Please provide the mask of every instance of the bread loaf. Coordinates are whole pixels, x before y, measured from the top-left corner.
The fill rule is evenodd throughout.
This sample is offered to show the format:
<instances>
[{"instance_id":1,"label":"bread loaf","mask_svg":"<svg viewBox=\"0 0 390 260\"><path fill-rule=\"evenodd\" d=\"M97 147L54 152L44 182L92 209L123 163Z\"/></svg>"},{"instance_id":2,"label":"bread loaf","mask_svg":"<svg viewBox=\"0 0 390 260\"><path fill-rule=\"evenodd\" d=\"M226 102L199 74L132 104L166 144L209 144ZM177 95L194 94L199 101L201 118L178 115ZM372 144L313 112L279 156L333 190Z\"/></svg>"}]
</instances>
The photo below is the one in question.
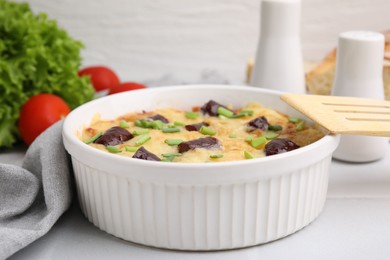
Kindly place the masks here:
<instances>
[{"instance_id":1,"label":"bread loaf","mask_svg":"<svg viewBox=\"0 0 390 260\"><path fill-rule=\"evenodd\" d=\"M336 49L333 49L322 61L322 62L306 73L306 85L308 92L312 94L329 95L331 91L334 79L336 67ZM384 32L385 38L385 50L383 70L384 89L385 99L390 100L390 31L386 31L388 32Z\"/></svg>"}]
</instances>

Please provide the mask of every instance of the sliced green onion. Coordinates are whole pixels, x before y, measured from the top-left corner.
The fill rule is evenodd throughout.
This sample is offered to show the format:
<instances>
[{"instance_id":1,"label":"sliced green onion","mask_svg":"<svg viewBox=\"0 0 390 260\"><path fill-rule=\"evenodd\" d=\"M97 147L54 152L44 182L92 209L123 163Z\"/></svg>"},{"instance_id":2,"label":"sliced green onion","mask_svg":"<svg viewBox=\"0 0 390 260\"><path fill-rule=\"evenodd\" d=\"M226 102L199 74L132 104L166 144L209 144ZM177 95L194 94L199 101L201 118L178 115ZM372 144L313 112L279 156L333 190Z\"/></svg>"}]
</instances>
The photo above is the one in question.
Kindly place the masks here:
<instances>
[{"instance_id":1,"label":"sliced green onion","mask_svg":"<svg viewBox=\"0 0 390 260\"><path fill-rule=\"evenodd\" d=\"M267 133L262 136L269 140L277 138L277 137L280 135L272 132L268 133Z\"/></svg>"},{"instance_id":2,"label":"sliced green onion","mask_svg":"<svg viewBox=\"0 0 390 260\"><path fill-rule=\"evenodd\" d=\"M107 147L106 145L106 149L110 152L113 153L117 153L122 152L122 150L115 146L108 145Z\"/></svg>"},{"instance_id":3,"label":"sliced green onion","mask_svg":"<svg viewBox=\"0 0 390 260\"><path fill-rule=\"evenodd\" d=\"M129 124L124 120L121 120L119 123L120 127L125 128L129 128Z\"/></svg>"},{"instance_id":4,"label":"sliced green onion","mask_svg":"<svg viewBox=\"0 0 390 260\"><path fill-rule=\"evenodd\" d=\"M246 142L251 142L253 139L253 137L249 135L249 137L248 135L245 139Z\"/></svg>"},{"instance_id":5,"label":"sliced green onion","mask_svg":"<svg viewBox=\"0 0 390 260\"><path fill-rule=\"evenodd\" d=\"M178 145L184 141L180 139L168 139L164 141L165 143L171 146Z\"/></svg>"},{"instance_id":6,"label":"sliced green onion","mask_svg":"<svg viewBox=\"0 0 390 260\"><path fill-rule=\"evenodd\" d=\"M185 117L189 119L197 119L199 115L198 113L194 112L186 112Z\"/></svg>"},{"instance_id":7,"label":"sliced green onion","mask_svg":"<svg viewBox=\"0 0 390 260\"><path fill-rule=\"evenodd\" d=\"M175 157L173 156L169 157L165 157L160 161L165 162L172 162Z\"/></svg>"},{"instance_id":8,"label":"sliced green onion","mask_svg":"<svg viewBox=\"0 0 390 260\"><path fill-rule=\"evenodd\" d=\"M142 121L140 120L135 120L134 123L136 126L143 127Z\"/></svg>"},{"instance_id":9,"label":"sliced green onion","mask_svg":"<svg viewBox=\"0 0 390 260\"><path fill-rule=\"evenodd\" d=\"M151 126L153 129L157 129L160 130L164 127L164 123L160 120L156 120L151 122Z\"/></svg>"},{"instance_id":10,"label":"sliced green onion","mask_svg":"<svg viewBox=\"0 0 390 260\"><path fill-rule=\"evenodd\" d=\"M147 129L139 129L135 130L131 133L134 135L141 135L149 133L149 130Z\"/></svg>"},{"instance_id":11,"label":"sliced green onion","mask_svg":"<svg viewBox=\"0 0 390 260\"><path fill-rule=\"evenodd\" d=\"M180 128L173 128L165 127L167 128L162 128L162 132L165 133L173 133L180 132Z\"/></svg>"},{"instance_id":12,"label":"sliced green onion","mask_svg":"<svg viewBox=\"0 0 390 260\"><path fill-rule=\"evenodd\" d=\"M255 148L257 148L266 143L266 141L267 141L265 137L261 136L261 137L256 138L251 141L251 146Z\"/></svg>"},{"instance_id":13,"label":"sliced green onion","mask_svg":"<svg viewBox=\"0 0 390 260\"><path fill-rule=\"evenodd\" d=\"M153 122L154 122L156 121L149 122L151 121L141 120L135 120L134 123L137 126L144 128L152 128L152 126Z\"/></svg>"},{"instance_id":14,"label":"sliced green onion","mask_svg":"<svg viewBox=\"0 0 390 260\"><path fill-rule=\"evenodd\" d=\"M208 156L212 159L216 159L221 158L224 156L221 154L214 154L216 155L212 155Z\"/></svg>"},{"instance_id":15,"label":"sliced green onion","mask_svg":"<svg viewBox=\"0 0 390 260\"><path fill-rule=\"evenodd\" d=\"M133 122L135 125L144 128L148 128L159 129L159 130L163 128L164 124L161 120L150 121L146 120L137 120Z\"/></svg>"},{"instance_id":16,"label":"sliced green onion","mask_svg":"<svg viewBox=\"0 0 390 260\"><path fill-rule=\"evenodd\" d=\"M227 137L232 138L236 138L238 136L235 134L229 134L229 136Z\"/></svg>"},{"instance_id":17,"label":"sliced green onion","mask_svg":"<svg viewBox=\"0 0 390 260\"><path fill-rule=\"evenodd\" d=\"M161 160L164 162L171 162L173 161L175 157L181 156L183 154L178 154L175 153L171 154L162 154L163 157L165 157Z\"/></svg>"},{"instance_id":18,"label":"sliced green onion","mask_svg":"<svg viewBox=\"0 0 390 260\"><path fill-rule=\"evenodd\" d=\"M283 127L279 125L269 125L268 128L269 131L279 131L283 129Z\"/></svg>"},{"instance_id":19,"label":"sliced green onion","mask_svg":"<svg viewBox=\"0 0 390 260\"><path fill-rule=\"evenodd\" d=\"M199 132L205 135L211 135L211 136L216 134L216 131L203 125L200 129Z\"/></svg>"},{"instance_id":20,"label":"sliced green onion","mask_svg":"<svg viewBox=\"0 0 390 260\"><path fill-rule=\"evenodd\" d=\"M233 112L221 106L219 107L218 107L217 111L218 115L220 115L224 116L228 118L232 117L234 114Z\"/></svg>"},{"instance_id":21,"label":"sliced green onion","mask_svg":"<svg viewBox=\"0 0 390 260\"><path fill-rule=\"evenodd\" d=\"M288 118L288 121L293 123L297 123L301 121L301 119L299 118L292 117L294 118Z\"/></svg>"},{"instance_id":22,"label":"sliced green onion","mask_svg":"<svg viewBox=\"0 0 390 260\"><path fill-rule=\"evenodd\" d=\"M296 131L300 131L304 129L305 125L305 121L301 120L303 121L301 121L297 124L295 129Z\"/></svg>"},{"instance_id":23,"label":"sliced green onion","mask_svg":"<svg viewBox=\"0 0 390 260\"><path fill-rule=\"evenodd\" d=\"M232 116L230 117L233 118L240 118L246 116L252 116L254 112L255 111L249 110L243 110L239 112L239 113Z\"/></svg>"},{"instance_id":24,"label":"sliced green onion","mask_svg":"<svg viewBox=\"0 0 390 260\"><path fill-rule=\"evenodd\" d=\"M156 128L156 125L159 123L153 123L156 121L149 121L143 120L145 121L142 121L144 127L147 128Z\"/></svg>"},{"instance_id":25,"label":"sliced green onion","mask_svg":"<svg viewBox=\"0 0 390 260\"><path fill-rule=\"evenodd\" d=\"M187 124L182 122L176 121L175 121L174 124L174 126L184 126Z\"/></svg>"},{"instance_id":26,"label":"sliced green onion","mask_svg":"<svg viewBox=\"0 0 390 260\"><path fill-rule=\"evenodd\" d=\"M136 152L138 149L138 147L125 147L125 150L129 152Z\"/></svg>"},{"instance_id":27,"label":"sliced green onion","mask_svg":"<svg viewBox=\"0 0 390 260\"><path fill-rule=\"evenodd\" d=\"M94 142L95 141L104 134L101 132L97 134L83 142L86 144L89 144Z\"/></svg>"},{"instance_id":28,"label":"sliced green onion","mask_svg":"<svg viewBox=\"0 0 390 260\"><path fill-rule=\"evenodd\" d=\"M230 117L231 119L240 118L245 116L247 115L239 113L237 114L236 114Z\"/></svg>"},{"instance_id":29,"label":"sliced green onion","mask_svg":"<svg viewBox=\"0 0 390 260\"><path fill-rule=\"evenodd\" d=\"M223 119L227 119L228 117L222 115L218 115L218 118Z\"/></svg>"},{"instance_id":30,"label":"sliced green onion","mask_svg":"<svg viewBox=\"0 0 390 260\"><path fill-rule=\"evenodd\" d=\"M247 114L245 115L252 116L254 112L253 110L243 110L239 112L245 114Z\"/></svg>"},{"instance_id":31,"label":"sliced green onion","mask_svg":"<svg viewBox=\"0 0 390 260\"><path fill-rule=\"evenodd\" d=\"M151 139L152 138L148 135L144 135L140 137L135 143L135 145L139 146L145 143Z\"/></svg>"},{"instance_id":32,"label":"sliced green onion","mask_svg":"<svg viewBox=\"0 0 390 260\"><path fill-rule=\"evenodd\" d=\"M254 155L247 151L244 151L244 157L247 159L251 159L255 158Z\"/></svg>"}]
</instances>

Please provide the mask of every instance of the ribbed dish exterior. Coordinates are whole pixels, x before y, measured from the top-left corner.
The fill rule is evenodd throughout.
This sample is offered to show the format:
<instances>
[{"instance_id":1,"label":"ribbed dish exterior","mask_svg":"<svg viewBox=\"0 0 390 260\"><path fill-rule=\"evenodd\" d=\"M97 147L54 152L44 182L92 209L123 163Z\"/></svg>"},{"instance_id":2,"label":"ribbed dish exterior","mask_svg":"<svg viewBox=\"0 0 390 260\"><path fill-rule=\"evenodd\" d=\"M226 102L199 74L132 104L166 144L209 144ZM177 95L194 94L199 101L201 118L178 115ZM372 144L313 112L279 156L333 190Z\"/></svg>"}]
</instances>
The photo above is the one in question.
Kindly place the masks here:
<instances>
[{"instance_id":1,"label":"ribbed dish exterior","mask_svg":"<svg viewBox=\"0 0 390 260\"><path fill-rule=\"evenodd\" d=\"M307 167L279 176L271 178L262 178L261 174L256 178L239 183L225 183L218 185L185 185L157 182L152 182L127 176L104 172L86 165L76 159L72 158L80 205L84 214L91 222L102 230L117 237L133 242L156 247L183 250L218 250L245 247L259 244L278 239L293 233L307 225L317 217L321 211L325 202L328 183L328 177L331 154L325 158Z\"/></svg>"}]
</instances>

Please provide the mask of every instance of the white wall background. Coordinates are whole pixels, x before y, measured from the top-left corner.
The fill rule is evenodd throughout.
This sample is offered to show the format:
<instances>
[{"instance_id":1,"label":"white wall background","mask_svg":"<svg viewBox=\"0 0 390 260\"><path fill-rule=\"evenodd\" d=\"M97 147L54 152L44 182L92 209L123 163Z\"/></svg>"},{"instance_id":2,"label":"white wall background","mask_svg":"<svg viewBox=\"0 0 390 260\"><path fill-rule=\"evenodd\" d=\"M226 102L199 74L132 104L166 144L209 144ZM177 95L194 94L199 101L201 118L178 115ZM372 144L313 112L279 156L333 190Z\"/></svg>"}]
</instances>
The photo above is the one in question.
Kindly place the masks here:
<instances>
[{"instance_id":1,"label":"white wall background","mask_svg":"<svg viewBox=\"0 0 390 260\"><path fill-rule=\"evenodd\" d=\"M246 61L255 54L259 29L259 12L260 0L111 0L27 0L35 12L45 12L54 19L75 38L80 40L86 45L83 54L83 66L101 64L111 67L117 72L122 80L137 81L152 85L187 83L245 83ZM332 48L337 44L337 36L342 31L359 29L380 31L390 28L390 0L302 0L302 27L301 32L303 53L305 61L318 61Z\"/></svg>"}]
</instances>

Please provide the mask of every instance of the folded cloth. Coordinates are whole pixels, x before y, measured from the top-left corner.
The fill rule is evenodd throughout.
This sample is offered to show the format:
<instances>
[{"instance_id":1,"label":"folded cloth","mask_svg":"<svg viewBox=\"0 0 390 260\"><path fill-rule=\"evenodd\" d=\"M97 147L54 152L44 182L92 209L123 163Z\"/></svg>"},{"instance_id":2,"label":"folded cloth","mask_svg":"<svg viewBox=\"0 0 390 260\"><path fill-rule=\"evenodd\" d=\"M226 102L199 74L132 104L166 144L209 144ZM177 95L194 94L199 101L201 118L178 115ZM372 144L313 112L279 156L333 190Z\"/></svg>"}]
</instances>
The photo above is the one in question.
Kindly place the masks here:
<instances>
[{"instance_id":1,"label":"folded cloth","mask_svg":"<svg viewBox=\"0 0 390 260\"><path fill-rule=\"evenodd\" d=\"M62 128L63 120L53 125L38 137L28 149L21 167L8 164L0 164L0 259L5 259L32 242L46 234L58 219L69 207L72 199L71 176L71 164L67 153L63 145L62 138Z\"/></svg>"}]
</instances>

